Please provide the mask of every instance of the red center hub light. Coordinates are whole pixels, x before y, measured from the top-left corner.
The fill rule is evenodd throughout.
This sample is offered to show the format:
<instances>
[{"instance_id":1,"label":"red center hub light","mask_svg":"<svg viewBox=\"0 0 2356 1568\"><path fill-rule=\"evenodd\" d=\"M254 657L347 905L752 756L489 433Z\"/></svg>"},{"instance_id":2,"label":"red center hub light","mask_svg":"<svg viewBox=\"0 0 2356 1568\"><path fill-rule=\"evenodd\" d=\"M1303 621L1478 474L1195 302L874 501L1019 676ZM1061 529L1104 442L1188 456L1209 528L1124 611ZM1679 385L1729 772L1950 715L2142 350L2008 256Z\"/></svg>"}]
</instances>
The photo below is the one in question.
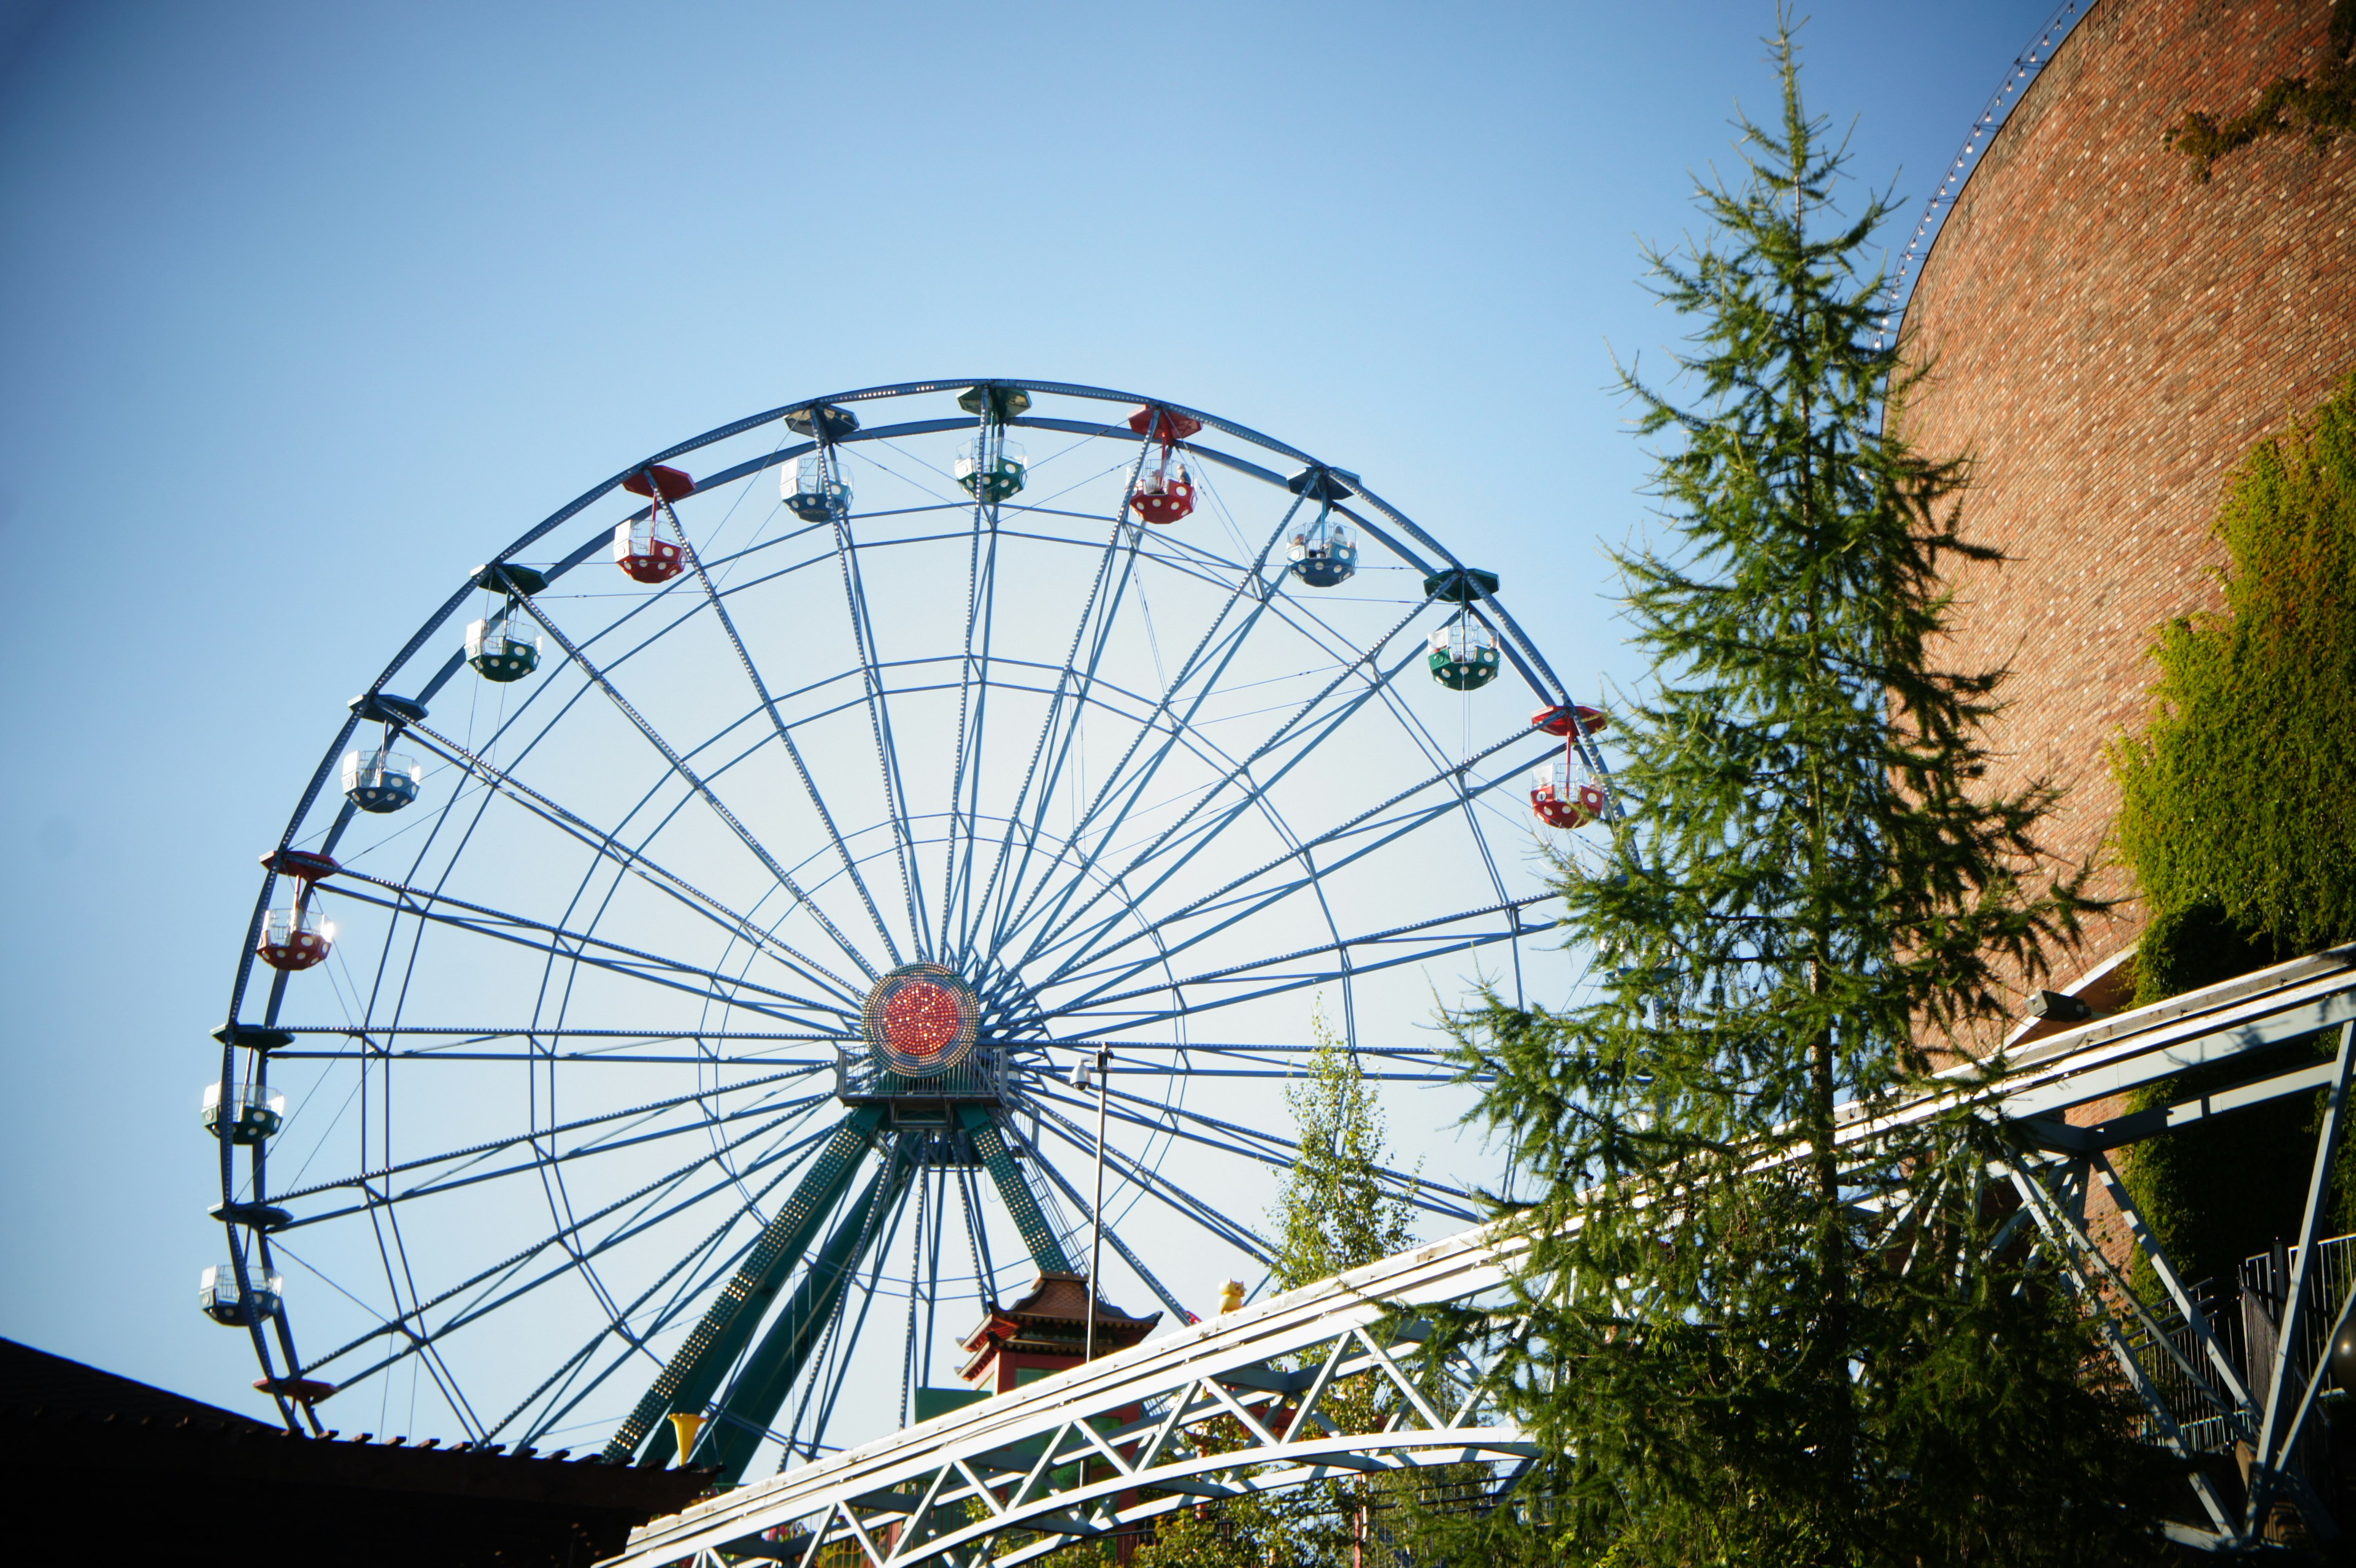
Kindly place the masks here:
<instances>
[{"instance_id":1,"label":"red center hub light","mask_svg":"<svg viewBox=\"0 0 2356 1568\"><path fill-rule=\"evenodd\" d=\"M910 1077L930 1077L947 1071L969 1055L978 1036L979 1001L972 990L950 970L934 964L913 964L894 969L879 980L862 1008L862 1031L875 1059L890 1071Z\"/></svg>"}]
</instances>

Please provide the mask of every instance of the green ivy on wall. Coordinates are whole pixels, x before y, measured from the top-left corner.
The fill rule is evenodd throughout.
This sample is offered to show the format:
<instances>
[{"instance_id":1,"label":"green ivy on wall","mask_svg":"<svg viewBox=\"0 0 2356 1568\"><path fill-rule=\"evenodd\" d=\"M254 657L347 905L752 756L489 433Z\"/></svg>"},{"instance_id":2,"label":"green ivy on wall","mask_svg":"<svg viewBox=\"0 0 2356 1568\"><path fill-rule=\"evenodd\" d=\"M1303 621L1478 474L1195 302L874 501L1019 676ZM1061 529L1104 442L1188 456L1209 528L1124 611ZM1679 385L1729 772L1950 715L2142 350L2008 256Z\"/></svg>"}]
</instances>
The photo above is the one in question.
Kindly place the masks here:
<instances>
[{"instance_id":1,"label":"green ivy on wall","mask_svg":"<svg viewBox=\"0 0 2356 1568\"><path fill-rule=\"evenodd\" d=\"M2307 420L2256 446L2234 475L2214 531L2226 549L2222 612L2176 620L2159 630L2153 713L2144 732L2121 739L2111 756L2124 795L2116 840L2150 913L2136 958L2136 1002L2148 1003L2356 938L2356 376ZM2228 1295L2233 1267L2297 1229L2320 1100L2298 1096L2202 1123L2136 1147L2124 1174L2148 1223L2190 1280L2214 1276ZM2247 1061L2177 1077L2138 1093L2132 1110L2165 1105L2253 1075ZM2356 1226L2356 1148L2342 1148L2335 1231ZM2154 1286L2147 1264L2136 1260L2137 1287ZM2282 1049L2311 1052L2329 1047L2311 1040Z\"/></svg>"},{"instance_id":2,"label":"green ivy on wall","mask_svg":"<svg viewBox=\"0 0 2356 1568\"><path fill-rule=\"evenodd\" d=\"M2280 136L2304 137L2318 154L2327 151L2339 134L2356 132L2356 0L2336 0L2329 24L2324 58L2312 80L2305 74L2282 77L2270 83L2246 111L2222 122L2207 112L2191 111L2164 133L2167 143L2193 160L2195 179L2206 184L2216 161L2265 139Z\"/></svg>"}]
</instances>

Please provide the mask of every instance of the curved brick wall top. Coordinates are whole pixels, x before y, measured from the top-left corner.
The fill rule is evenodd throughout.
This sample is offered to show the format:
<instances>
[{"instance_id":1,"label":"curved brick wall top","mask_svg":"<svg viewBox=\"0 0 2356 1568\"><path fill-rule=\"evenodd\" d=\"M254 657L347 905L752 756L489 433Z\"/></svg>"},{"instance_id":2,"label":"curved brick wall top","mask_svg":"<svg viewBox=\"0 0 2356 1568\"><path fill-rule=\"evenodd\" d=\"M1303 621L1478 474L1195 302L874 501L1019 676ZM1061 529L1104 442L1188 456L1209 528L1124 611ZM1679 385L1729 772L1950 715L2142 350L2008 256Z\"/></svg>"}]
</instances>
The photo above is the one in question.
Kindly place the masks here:
<instances>
[{"instance_id":1,"label":"curved brick wall top","mask_svg":"<svg viewBox=\"0 0 2356 1568\"><path fill-rule=\"evenodd\" d=\"M2153 629L2166 619L2217 603L2210 529L2229 469L2254 442L2323 400L2356 361L2356 139L2322 155L2281 138L2227 157L2205 186L2161 135L2189 108L2234 114L2278 75L2311 70L2323 59L2330 0L2101 0L2032 83L1966 183L1926 262L1905 318L1904 343L1935 368L1900 417L1903 434L1928 454L1973 453L1976 483L1965 497L1965 533L2010 555L2008 564L1961 572L1952 659L1956 668L2011 667L1991 779L2004 784L2045 772L2072 789L2049 839L2073 859L2101 848L2118 805L2103 749L2146 711ZM2133 940L2141 913L2130 903L2090 932L2089 965ZM2100 891L2125 897L2130 886L2115 868L2104 871Z\"/></svg>"}]
</instances>

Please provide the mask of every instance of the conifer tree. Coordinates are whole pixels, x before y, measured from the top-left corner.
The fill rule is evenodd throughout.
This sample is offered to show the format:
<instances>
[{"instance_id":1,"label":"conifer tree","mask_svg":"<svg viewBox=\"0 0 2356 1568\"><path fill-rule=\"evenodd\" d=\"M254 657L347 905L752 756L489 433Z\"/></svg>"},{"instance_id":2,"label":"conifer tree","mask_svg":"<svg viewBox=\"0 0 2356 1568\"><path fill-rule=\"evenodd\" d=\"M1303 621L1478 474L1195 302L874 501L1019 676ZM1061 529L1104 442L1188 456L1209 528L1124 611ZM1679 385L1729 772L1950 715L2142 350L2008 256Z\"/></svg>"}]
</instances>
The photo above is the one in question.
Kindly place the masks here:
<instances>
[{"instance_id":1,"label":"conifer tree","mask_svg":"<svg viewBox=\"0 0 2356 1568\"><path fill-rule=\"evenodd\" d=\"M1842 1162L1835 1136L1842 1104L1884 1105L1931 1066L1931 1051L2005 1014L2007 976L2040 976L2045 947L2074 938L2084 870L2054 874L2035 837L2052 789L1994 793L1979 783L2000 673L1942 668L1945 564L1996 557L1959 533L1963 464L1914 453L1881 422L1908 376L1875 342L1883 283L1864 259L1887 202L1839 210L1845 153L1804 111L1788 24L1770 42L1782 91L1773 121L1740 121L1740 177L1698 189L1708 230L1677 253L1648 253L1659 296L1690 323L1683 402L1630 373L1624 382L1657 449L1655 537L1616 556L1650 680L1619 718L1622 805L1601 870L1560 861L1568 936L1599 958L1596 991L1567 1011L1514 1008L1496 997L1452 1020L1468 1075L1489 1083L1476 1117L1506 1146L1514 1178L1498 1202L1530 1243L1506 1307L1447 1325L1494 1342L1511 1406L1544 1455L1509 1506L1476 1521L1425 1520L1456 1561L1687 1564L2127 1562L2151 1547L2151 1465L2118 1390L2090 1373L2089 1341L2069 1300L1997 1240L1983 1198L1991 1131L1958 1118L1884 1145L1870 1169Z\"/></svg>"}]
</instances>

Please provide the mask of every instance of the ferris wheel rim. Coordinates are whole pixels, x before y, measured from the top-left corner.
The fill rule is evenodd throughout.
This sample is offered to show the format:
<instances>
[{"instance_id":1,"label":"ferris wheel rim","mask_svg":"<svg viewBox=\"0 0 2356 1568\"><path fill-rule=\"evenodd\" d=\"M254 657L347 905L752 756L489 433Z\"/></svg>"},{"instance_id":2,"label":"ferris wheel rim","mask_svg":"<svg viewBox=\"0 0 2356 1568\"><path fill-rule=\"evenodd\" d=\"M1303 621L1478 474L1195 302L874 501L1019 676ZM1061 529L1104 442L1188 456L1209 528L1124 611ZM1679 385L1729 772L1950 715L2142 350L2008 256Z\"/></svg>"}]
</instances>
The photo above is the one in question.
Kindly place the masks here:
<instances>
[{"instance_id":1,"label":"ferris wheel rim","mask_svg":"<svg viewBox=\"0 0 2356 1568\"><path fill-rule=\"evenodd\" d=\"M516 560L522 552L653 464L681 456L771 422L796 410L813 408L823 403L853 403L947 390L975 385L1012 387L1048 394L1146 405L1173 411L1199 420L1205 428L1218 431L1265 451L1301 463L1311 469L1340 474L1302 451L1208 412L1167 401L1119 391L1068 383L1018 380L1001 378L957 381L906 382L858 389L794 403L723 425L658 453L640 464L634 464L561 509L524 534L492 560L494 566ZM455 592L421 628L410 642L369 688L366 697L372 698L383 692L385 685L409 666L429 639L455 617L477 585L470 577L468 583ZM298 805L282 841L282 848L291 847L305 820L309 819L320 792L332 773L337 758L352 738L361 720L357 711L343 722ZM1567 703L1568 698L1526 638L1492 595L1484 605L1513 642L1523 645L1530 659L1527 665L1508 647L1507 653L1530 686L1543 697L1552 697ZM1447 549L1349 475L1353 494L1368 508L1448 562L1450 566L1461 570L1462 565ZM253 964L253 929L250 929L241 951L237 980L233 987L227 1030L230 1037L223 1042L223 1082L229 1082L237 1048L235 1041L239 1015L243 1011ZM1053 429L1117 440L1132 440L1142 446L1150 438L1109 424L1100 427L1076 421L1018 416L1004 422L1012 427ZM764 456L707 478L703 485L712 487L784 463L816 447L816 443L804 443L798 447L783 443ZM1391 537L1389 531L1341 503L1333 503L1332 510L1349 518L1404 561L1421 569L1429 564ZM1213 448L1188 446L1190 450L1213 462L1223 463L1265 483L1281 485L1286 482L1282 475ZM912 432L949 428L959 421L916 421L907 427L883 427L845 440L882 440L905 429ZM284 972L273 976L265 1027L274 1028L286 985ZM428 697L445 684L461 666L460 656L453 655L423 688ZM589 560L596 551L603 540L594 537L559 564L564 571ZM234 1197L231 1170L233 1151L225 1140L221 1150L224 1200ZM273 891L271 878L265 877L252 927L257 929L268 909ZM1327 930L1337 948L1345 946L1350 939L1327 908L1324 917ZM257 1353L267 1372L273 1365L260 1324L253 1325ZM282 1317L278 1320L278 1334L290 1364L298 1364ZM1301 837L1283 824L1281 835L1290 847L1287 855L1301 853ZM552 1029L543 1030L537 1023L525 1033L563 1033L570 1019L561 1014ZM1282 824L1281 813L1264 796L1256 803L1256 808L1270 815L1274 823ZM258 1232L254 1240L266 1267L270 1254L269 1234ZM338 836L352 818L348 805L340 814L333 833ZM594 863L591 871L584 874L582 889L573 896L575 903L597 874ZM1085 856L1067 886L1076 886L1089 868ZM1150 693L1119 692L1141 705L1150 701ZM927 659L892 661L896 664L948 662L948 655ZM805 859L803 865L812 864L827 852L819 849ZM1518 941L1523 933L1516 914L1511 939ZM913 819L903 813L894 818L895 830ZM1044 674L1055 667L1033 660L1032 667ZM853 831L852 837L879 830L872 824ZM827 677L830 681L852 678L848 671ZM1077 828L1063 847L1072 848L1077 845ZM397 1020L384 1033L398 1034L402 1029ZM913 820L921 821L942 813L916 814ZM682 619L697 613L697 608L692 605L682 613ZM881 547L872 544L862 547L871 549L908 542L896 540ZM673 814L686 806L685 797L672 806ZM1486 852L1485 837L1476 832L1473 836ZM542 1169L554 1169L554 1161L543 1161ZM706 996L703 1005L708 1011L714 998ZM1085 702L1101 700L1091 695L1077 699ZM846 849L844 856L847 869L853 861ZM804 724L814 721L807 715L795 722ZM779 917L780 923L792 915L791 908ZM755 955L748 947L746 960L749 965ZM729 1092L735 1093L744 1086L734 1085ZM646 511L650 513L657 508L651 502ZM1496 874L1493 864L1490 874L1494 881ZM706 1123L701 1125L706 1131L712 1124ZM1043 1158L1041 1168L1049 1168ZM822 1104L822 1095L813 1102ZM287 1409L282 1395L282 1409ZM1012 665L1022 661L1004 660ZM955 842L945 836L944 842ZM1187 1010L1181 1008L1175 1018ZM873 854L860 859L874 859Z\"/></svg>"}]
</instances>

